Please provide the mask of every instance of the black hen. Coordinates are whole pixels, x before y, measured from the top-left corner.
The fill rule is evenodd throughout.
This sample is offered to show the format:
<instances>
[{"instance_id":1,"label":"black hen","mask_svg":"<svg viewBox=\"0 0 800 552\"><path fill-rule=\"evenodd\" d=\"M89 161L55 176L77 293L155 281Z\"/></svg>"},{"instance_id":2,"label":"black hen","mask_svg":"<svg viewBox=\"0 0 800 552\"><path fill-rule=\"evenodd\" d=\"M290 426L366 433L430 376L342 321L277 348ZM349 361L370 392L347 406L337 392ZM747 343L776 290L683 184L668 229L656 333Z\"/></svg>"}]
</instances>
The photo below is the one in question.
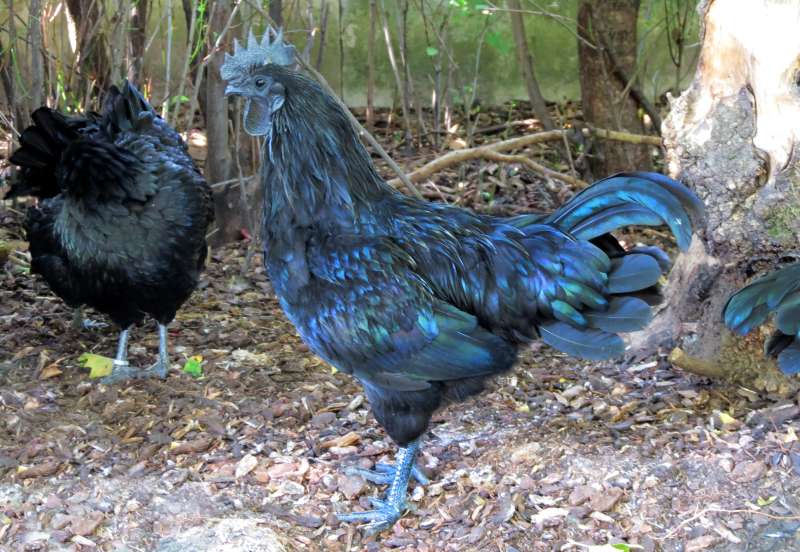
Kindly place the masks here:
<instances>
[{"instance_id":1,"label":"black hen","mask_svg":"<svg viewBox=\"0 0 800 552\"><path fill-rule=\"evenodd\" d=\"M39 205L28 210L25 224L32 260L32 271L42 275L52 290L70 306L88 305L106 314L122 328L112 374L103 381L110 382L153 374L165 377L169 365L166 327L195 288L206 257L206 231L213 218L210 190L190 156L179 134L160 118L135 87L126 82L121 91L114 86L108 93L102 115L66 116L44 106L32 114L33 124L22 133L20 146L9 160L20 168L15 183L7 196L34 195L41 199ZM159 359L149 371L134 370L127 364L128 327L143 320L149 314L158 322L160 342Z\"/></svg>"},{"instance_id":2,"label":"black hen","mask_svg":"<svg viewBox=\"0 0 800 552\"><path fill-rule=\"evenodd\" d=\"M452 206L428 203L399 194L380 178L341 106L318 83L288 68L294 50L279 40L257 42L252 36L248 45L227 58L222 72L230 93L245 97L245 130L264 137L262 176L265 198L264 232L266 269L284 310L313 351L345 373L353 374L362 384L378 421L401 447L396 468L383 466L378 473L364 473L372 481L390 483L387 501L375 501L376 510L341 516L344 520L370 522L372 532L391 526L402 512L420 436L425 432L433 412L447 402L461 400L482 390L486 379L512 368L519 347L538 337L557 349L587 359L606 359L623 353L625 345L617 333L641 329L650 321L650 307L638 296L656 285L668 260L656 247L627 252L607 233L627 224L669 225L683 249L691 240L692 217L702 214L698 198L679 183L652 172L618 175L592 185L551 215L529 215L510 218L483 216Z\"/></svg>"},{"instance_id":3,"label":"black hen","mask_svg":"<svg viewBox=\"0 0 800 552\"><path fill-rule=\"evenodd\" d=\"M765 323L770 314L774 313L776 329L765 344L766 354L777 357L778 365L783 372L790 375L800 373L800 262L785 267L758 279L731 296L724 310L724 319L727 326L743 335L748 333L753 329Z\"/></svg>"}]
</instances>

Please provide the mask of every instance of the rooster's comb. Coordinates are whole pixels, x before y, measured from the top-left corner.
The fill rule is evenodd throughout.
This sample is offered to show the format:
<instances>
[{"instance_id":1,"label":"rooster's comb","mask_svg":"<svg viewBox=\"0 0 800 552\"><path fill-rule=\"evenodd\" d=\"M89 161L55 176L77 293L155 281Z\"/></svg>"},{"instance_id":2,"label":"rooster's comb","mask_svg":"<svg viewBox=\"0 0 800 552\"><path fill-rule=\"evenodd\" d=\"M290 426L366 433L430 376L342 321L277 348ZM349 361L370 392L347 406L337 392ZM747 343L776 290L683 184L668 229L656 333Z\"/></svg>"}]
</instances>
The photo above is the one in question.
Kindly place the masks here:
<instances>
[{"instance_id":1,"label":"rooster's comb","mask_svg":"<svg viewBox=\"0 0 800 552\"><path fill-rule=\"evenodd\" d=\"M234 38L234 55L225 54L225 59L220 71L223 79L229 81L236 77L246 74L248 70L254 66L273 64L288 66L294 64L296 50L293 46L283 41L282 29L275 30L270 25L264 33L263 39L259 42L251 30L249 32L246 47L242 47L238 40ZM270 34L276 35L274 39L270 41Z\"/></svg>"}]
</instances>

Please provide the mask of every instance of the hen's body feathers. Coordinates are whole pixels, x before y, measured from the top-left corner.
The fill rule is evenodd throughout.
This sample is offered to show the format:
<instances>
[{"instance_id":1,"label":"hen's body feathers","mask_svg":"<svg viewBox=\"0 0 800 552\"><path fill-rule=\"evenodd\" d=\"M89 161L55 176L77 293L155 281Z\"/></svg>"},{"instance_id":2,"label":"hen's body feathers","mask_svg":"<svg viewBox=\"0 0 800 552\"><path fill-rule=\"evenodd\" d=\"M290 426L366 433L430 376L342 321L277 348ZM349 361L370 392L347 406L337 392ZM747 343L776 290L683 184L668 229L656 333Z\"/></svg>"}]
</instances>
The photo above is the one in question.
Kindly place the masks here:
<instances>
[{"instance_id":1,"label":"hen's body feathers","mask_svg":"<svg viewBox=\"0 0 800 552\"><path fill-rule=\"evenodd\" d=\"M107 96L102 115L92 114L82 117L68 117L43 106L32 115L34 124L22 133L21 146L10 158L19 168L19 177L10 195L30 194L40 198L40 205L28 210L26 225L32 259L32 270L42 275L55 293L72 306L88 305L109 315L123 329L150 314L163 325L169 322L194 289L206 255L205 234L213 216L209 189L193 162L180 136L162 120L133 86L126 83L121 91L114 87Z\"/></svg>"},{"instance_id":2,"label":"hen's body feathers","mask_svg":"<svg viewBox=\"0 0 800 552\"><path fill-rule=\"evenodd\" d=\"M800 263L787 266L758 279L731 296L724 310L724 321L729 328L743 335L766 322L767 318L774 313L776 330L765 344L766 354L777 357L779 367L785 374L800 374Z\"/></svg>"}]
</instances>

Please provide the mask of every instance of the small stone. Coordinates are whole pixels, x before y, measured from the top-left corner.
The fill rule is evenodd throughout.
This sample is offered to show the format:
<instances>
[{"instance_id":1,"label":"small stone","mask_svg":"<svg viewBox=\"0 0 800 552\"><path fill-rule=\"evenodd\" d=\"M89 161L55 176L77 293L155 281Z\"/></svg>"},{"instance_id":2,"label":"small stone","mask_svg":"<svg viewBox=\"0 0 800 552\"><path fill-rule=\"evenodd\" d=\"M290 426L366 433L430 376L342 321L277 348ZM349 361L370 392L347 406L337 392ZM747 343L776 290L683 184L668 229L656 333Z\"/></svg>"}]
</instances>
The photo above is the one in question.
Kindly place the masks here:
<instances>
[{"instance_id":1,"label":"small stone","mask_svg":"<svg viewBox=\"0 0 800 552\"><path fill-rule=\"evenodd\" d=\"M74 516L70 529L74 535L84 536L88 536L93 534L104 519L104 516L99 512L90 512L78 518L79 517Z\"/></svg>"},{"instance_id":2,"label":"small stone","mask_svg":"<svg viewBox=\"0 0 800 552\"><path fill-rule=\"evenodd\" d=\"M237 463L234 475L236 479L240 479L250 473L258 464L258 460L253 454L247 454Z\"/></svg>"},{"instance_id":3,"label":"small stone","mask_svg":"<svg viewBox=\"0 0 800 552\"><path fill-rule=\"evenodd\" d=\"M562 392L561 395L568 400L571 400L584 393L584 388L582 384L577 384L571 386Z\"/></svg>"},{"instance_id":4,"label":"small stone","mask_svg":"<svg viewBox=\"0 0 800 552\"><path fill-rule=\"evenodd\" d=\"M342 447L334 446L329 449L331 453L339 457L347 456L355 454L358 452L358 448L355 446L346 446Z\"/></svg>"},{"instance_id":5,"label":"small stone","mask_svg":"<svg viewBox=\"0 0 800 552\"><path fill-rule=\"evenodd\" d=\"M295 496L304 495L306 491L304 486L296 482L289 480L282 482L280 489L284 494L292 495Z\"/></svg>"},{"instance_id":6,"label":"small stone","mask_svg":"<svg viewBox=\"0 0 800 552\"><path fill-rule=\"evenodd\" d=\"M746 461L736 465L730 475L731 479L738 482L751 482L761 478L766 474L767 468L763 461Z\"/></svg>"},{"instance_id":7,"label":"small stone","mask_svg":"<svg viewBox=\"0 0 800 552\"><path fill-rule=\"evenodd\" d=\"M623 490L613 487L606 490L597 492L594 493L589 502L589 506L593 511L606 512L612 510L623 495Z\"/></svg>"},{"instance_id":8,"label":"small stone","mask_svg":"<svg viewBox=\"0 0 800 552\"><path fill-rule=\"evenodd\" d=\"M530 443L514 450L511 455L511 461L516 464L531 462L537 459L541 450L541 445L538 443Z\"/></svg>"},{"instance_id":9,"label":"small stone","mask_svg":"<svg viewBox=\"0 0 800 552\"><path fill-rule=\"evenodd\" d=\"M287 477L296 471L296 466L292 463L280 463L272 466L266 470L266 472L270 479L282 479Z\"/></svg>"},{"instance_id":10,"label":"small stone","mask_svg":"<svg viewBox=\"0 0 800 552\"><path fill-rule=\"evenodd\" d=\"M582 485L575 487L568 497L568 503L572 506L578 506L589 500L595 493L595 489L588 485Z\"/></svg>"},{"instance_id":11,"label":"small stone","mask_svg":"<svg viewBox=\"0 0 800 552\"><path fill-rule=\"evenodd\" d=\"M338 478L338 488L345 496L349 500L351 500L362 493L366 486L366 482L362 477L354 475L345 475Z\"/></svg>"},{"instance_id":12,"label":"small stone","mask_svg":"<svg viewBox=\"0 0 800 552\"><path fill-rule=\"evenodd\" d=\"M655 487L659 483L659 479L655 476L649 475L644 479L643 484L642 483L643 488L648 489Z\"/></svg>"},{"instance_id":13,"label":"small stone","mask_svg":"<svg viewBox=\"0 0 800 552\"><path fill-rule=\"evenodd\" d=\"M323 412L315 415L311 418L310 423L312 427L319 429L323 429L329 427L335 423L337 418L335 413L331 412Z\"/></svg>"},{"instance_id":14,"label":"small stone","mask_svg":"<svg viewBox=\"0 0 800 552\"><path fill-rule=\"evenodd\" d=\"M686 543L685 552L698 552L709 548L714 545L719 541L718 537L710 535L706 535L693 539Z\"/></svg>"},{"instance_id":15,"label":"small stone","mask_svg":"<svg viewBox=\"0 0 800 552\"><path fill-rule=\"evenodd\" d=\"M269 474L266 469L262 468L256 468L253 473L253 477L256 482L260 483L265 484L269 482L271 478Z\"/></svg>"},{"instance_id":16,"label":"small stone","mask_svg":"<svg viewBox=\"0 0 800 552\"><path fill-rule=\"evenodd\" d=\"M50 527L56 530L60 530L65 528L67 526L72 522L72 516L66 515L61 513L57 513L50 519Z\"/></svg>"},{"instance_id":17,"label":"small stone","mask_svg":"<svg viewBox=\"0 0 800 552\"><path fill-rule=\"evenodd\" d=\"M63 500L55 494L49 494L46 498L43 504L44 508L49 510L62 508L63 504Z\"/></svg>"}]
</instances>

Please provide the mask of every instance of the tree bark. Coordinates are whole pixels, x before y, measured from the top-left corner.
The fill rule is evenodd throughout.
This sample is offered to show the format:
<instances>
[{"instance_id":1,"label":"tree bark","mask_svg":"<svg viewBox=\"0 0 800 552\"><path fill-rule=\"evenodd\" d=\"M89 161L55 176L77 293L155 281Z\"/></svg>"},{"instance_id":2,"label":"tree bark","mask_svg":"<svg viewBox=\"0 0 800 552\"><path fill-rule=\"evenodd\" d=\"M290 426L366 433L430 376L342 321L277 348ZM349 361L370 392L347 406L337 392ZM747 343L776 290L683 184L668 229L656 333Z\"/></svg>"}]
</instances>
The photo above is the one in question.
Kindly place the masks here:
<instances>
[{"instance_id":1,"label":"tree bark","mask_svg":"<svg viewBox=\"0 0 800 552\"><path fill-rule=\"evenodd\" d=\"M520 63L524 79L533 111L546 131L553 129L554 125L534 72L533 58L528 47L525 28L519 0L507 0L507 5L509 10L518 59Z\"/></svg>"},{"instance_id":2,"label":"tree bark","mask_svg":"<svg viewBox=\"0 0 800 552\"><path fill-rule=\"evenodd\" d=\"M705 241L695 239L689 254L680 257L670 278L665 304L669 306L655 319L653 341L675 338L683 351L692 358L721 368L728 379L759 390L788 391L795 385L780 374L773 361L764 357L759 332L748 338L735 337L722 326L721 313L729 296L752 278L770 270L797 249L800 232L800 165L795 152L800 144L800 97L797 93L798 56L800 52L800 0L768 0L754 4L743 4L735 0L715 0L701 4L704 27L700 60L693 84L672 105L663 129L669 173L694 189L706 205L706 220L701 232Z\"/></svg>"},{"instance_id":3,"label":"tree bark","mask_svg":"<svg viewBox=\"0 0 800 552\"><path fill-rule=\"evenodd\" d=\"M329 5L325 0L321 0L320 11L320 17L319 36L317 53L314 65L315 69L319 71L321 68L324 52L325 40L327 32L327 27L329 12Z\"/></svg>"},{"instance_id":4,"label":"tree bark","mask_svg":"<svg viewBox=\"0 0 800 552\"><path fill-rule=\"evenodd\" d=\"M44 91L44 69L42 23L41 21L42 11L42 0L30 0L29 8L28 40L30 55L30 81L29 96L30 98L28 111L32 111L43 105Z\"/></svg>"},{"instance_id":5,"label":"tree bark","mask_svg":"<svg viewBox=\"0 0 800 552\"><path fill-rule=\"evenodd\" d=\"M271 20L279 27L283 27L283 17L282 0L270 0L269 3L268 14Z\"/></svg>"},{"instance_id":6,"label":"tree bark","mask_svg":"<svg viewBox=\"0 0 800 552\"><path fill-rule=\"evenodd\" d=\"M374 102L375 80L375 53L374 55L376 29L378 16L377 9L377 0L369 0L369 27L367 61L368 65L366 107L366 125L368 129L372 130L374 123Z\"/></svg>"},{"instance_id":7,"label":"tree bark","mask_svg":"<svg viewBox=\"0 0 800 552\"><path fill-rule=\"evenodd\" d=\"M224 59L224 53L229 50L230 41L226 35L217 51L211 53L211 58L207 66L206 91L207 156L205 170L205 176L210 185L231 179L232 170L232 157L230 149L228 121L228 99L224 97L225 84L220 75L220 69ZM217 231L213 239L214 243L223 243L236 239L241 229L241 217L236 215L240 205L238 190L234 186L228 185L215 192L215 202ZM213 4L209 25L209 36L215 37L222 33L231 10L231 0L219 0Z\"/></svg>"},{"instance_id":8,"label":"tree bark","mask_svg":"<svg viewBox=\"0 0 800 552\"><path fill-rule=\"evenodd\" d=\"M206 57L208 50L206 44L206 27L210 8L207 3L206 9L196 15L195 27L196 31L196 37L187 36L187 48L193 52L197 49L197 54L190 64L189 74L191 82L199 84L197 94L197 102L203 122L205 123L207 110L206 93L206 87L202 85L202 77L205 77L205 69L202 65L201 61ZM192 0L182 0L182 6L187 29L191 27L193 4ZM198 71L204 71L199 81L198 79ZM197 48L198 41L201 45Z\"/></svg>"},{"instance_id":9,"label":"tree bark","mask_svg":"<svg viewBox=\"0 0 800 552\"><path fill-rule=\"evenodd\" d=\"M128 74L128 79L138 86L141 86L145 49L147 38L146 27L149 11L149 4L150 0L138 0L134 2L131 16L129 32L130 56L130 60Z\"/></svg>"},{"instance_id":10,"label":"tree bark","mask_svg":"<svg viewBox=\"0 0 800 552\"><path fill-rule=\"evenodd\" d=\"M640 0L581 0L578 13L579 52L581 93L584 118L594 126L642 134L644 127L638 115L637 104L626 89L626 85L614 77L612 66L601 45L606 44L613 52L613 58L625 74L633 76L636 63L637 37L637 22ZM595 178L627 170L646 170L652 165L649 147L602 143L594 145L590 165Z\"/></svg>"},{"instance_id":11,"label":"tree bark","mask_svg":"<svg viewBox=\"0 0 800 552\"><path fill-rule=\"evenodd\" d=\"M401 97L401 102L403 114L404 136L405 148L408 153L413 146L413 137L411 127L411 109L410 100L404 80L401 75L401 71L396 58L389 28L389 15L383 0L380 0L380 9L382 13L382 20L383 32L390 63L395 80L398 92Z\"/></svg>"},{"instance_id":12,"label":"tree bark","mask_svg":"<svg viewBox=\"0 0 800 552\"><path fill-rule=\"evenodd\" d=\"M76 33L76 47L78 67L84 79L92 84L95 91L100 92L107 90L110 84L111 62L108 58L107 46L101 23L103 3L96 0L66 0L68 16L72 20Z\"/></svg>"}]
</instances>

